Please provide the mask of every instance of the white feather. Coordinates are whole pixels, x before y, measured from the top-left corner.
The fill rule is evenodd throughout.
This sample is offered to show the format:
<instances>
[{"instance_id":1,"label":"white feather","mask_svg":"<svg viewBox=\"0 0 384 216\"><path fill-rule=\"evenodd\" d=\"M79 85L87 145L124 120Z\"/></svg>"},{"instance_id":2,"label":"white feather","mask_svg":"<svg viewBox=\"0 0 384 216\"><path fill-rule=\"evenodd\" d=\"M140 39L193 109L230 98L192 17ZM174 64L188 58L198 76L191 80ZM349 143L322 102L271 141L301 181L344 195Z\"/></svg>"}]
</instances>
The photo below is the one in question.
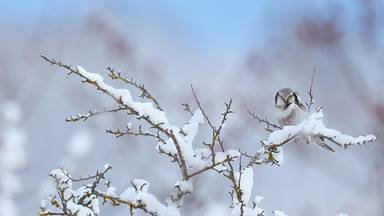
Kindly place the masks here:
<instances>
[{"instance_id":1,"label":"white feather","mask_svg":"<svg viewBox=\"0 0 384 216\"><path fill-rule=\"evenodd\" d=\"M290 125L295 125L301 122L305 117L306 111L301 108L296 104L293 103L289 105L287 109L285 109L278 107L275 108L275 112L278 122L281 126Z\"/></svg>"}]
</instances>

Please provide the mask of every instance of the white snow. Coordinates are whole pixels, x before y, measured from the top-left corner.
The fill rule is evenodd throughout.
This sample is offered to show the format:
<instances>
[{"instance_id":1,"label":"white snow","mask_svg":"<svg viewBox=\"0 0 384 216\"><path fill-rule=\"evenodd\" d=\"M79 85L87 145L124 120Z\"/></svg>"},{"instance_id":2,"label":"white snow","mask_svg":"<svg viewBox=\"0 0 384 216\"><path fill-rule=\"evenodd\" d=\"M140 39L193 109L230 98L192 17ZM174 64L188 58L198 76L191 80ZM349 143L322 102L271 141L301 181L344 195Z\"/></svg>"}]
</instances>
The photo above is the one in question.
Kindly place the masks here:
<instances>
[{"instance_id":1,"label":"white snow","mask_svg":"<svg viewBox=\"0 0 384 216\"><path fill-rule=\"evenodd\" d=\"M252 192L253 184L253 168L251 167L247 167L249 168L244 169L241 176L240 183L240 188L242 192L242 198L245 203L248 203Z\"/></svg>"},{"instance_id":2,"label":"white snow","mask_svg":"<svg viewBox=\"0 0 384 216\"><path fill-rule=\"evenodd\" d=\"M60 169L55 169L50 172L50 175L56 180L58 188L60 189L64 189L70 187L71 189L72 185L72 181L68 178L69 174L64 170Z\"/></svg>"},{"instance_id":3,"label":"white snow","mask_svg":"<svg viewBox=\"0 0 384 216\"><path fill-rule=\"evenodd\" d=\"M235 175L237 182L238 182L240 178L240 187L242 194L242 199L243 203L240 203L236 196L232 197L234 198L233 203L234 204L233 208L230 213L231 216L239 216L241 212L241 208L242 204L244 204L243 209L244 215L247 216L261 216L259 215L265 211L259 207L259 205L264 198L260 196L255 196L251 207L249 202L251 196L253 185L253 169L252 167L248 167L241 171L241 177L239 173L235 173Z\"/></svg>"},{"instance_id":4,"label":"white snow","mask_svg":"<svg viewBox=\"0 0 384 216\"><path fill-rule=\"evenodd\" d=\"M146 116L156 124L163 123L166 127L169 126L168 120L165 116L165 112L155 108L151 102L137 102L133 101L130 91L126 89L117 89L105 83L102 76L96 73L92 73L88 72L82 67L78 65L77 69L80 74L86 77L93 82L94 82L102 88L106 90L116 98L120 98L123 102L125 104L131 107L139 112L140 116Z\"/></svg>"},{"instance_id":5,"label":"white snow","mask_svg":"<svg viewBox=\"0 0 384 216\"><path fill-rule=\"evenodd\" d=\"M132 181L132 183L135 187L130 187L125 190L120 196L121 199L127 202L129 202L136 205L141 204L143 204L146 210L160 216L180 216L180 214L177 208L172 206L166 206L159 202L157 198L153 195L149 193L148 194L149 184L147 181L140 179L136 179Z\"/></svg>"},{"instance_id":6,"label":"white snow","mask_svg":"<svg viewBox=\"0 0 384 216\"><path fill-rule=\"evenodd\" d=\"M98 74L88 72L80 66L76 67L80 74L93 82L123 104L132 108L139 113L139 115L147 118L155 124L160 124L163 129L172 133L172 139L168 137L165 144L160 142L156 146L159 151L168 153L174 155L179 153L177 150L175 140L179 146L182 156L185 159L188 175L212 165L212 152L207 148L194 148L193 143L200 127L204 122L204 115L199 109L194 112L189 122L182 127L172 125L168 120L165 112L156 108L152 102L137 102L132 99L131 92L127 89L117 89L105 83L102 76ZM269 154L269 147L273 146L277 151L271 153L274 159L280 164L284 163L283 149L282 145L292 140L297 136L301 136L307 138L324 137L334 142L344 148L350 145L359 145L376 140L375 136L371 135L355 137L343 134L336 130L327 128L323 123L323 114L320 109L306 118L303 122L293 126L286 126L279 130L274 131L269 135L268 139L263 141L264 147L257 151L262 154ZM149 184L146 180L136 179L131 182L135 186L127 188L119 197L125 201L144 205L148 212L152 212L157 215L176 216L180 214L177 208L173 205L167 206L158 201L156 197L149 193L148 194ZM239 173L235 173L235 176L239 182L242 193L242 199L245 203L243 209L246 216L257 216L264 211L258 207L263 198L257 195L253 201L254 206L250 208L249 204L253 185L253 168L246 168ZM224 152L215 152L215 163L222 163L227 157L236 158L240 157L240 152L236 150L228 150ZM184 192L189 192L193 191L193 183L191 179L190 181L179 181L174 185ZM234 205L230 215L236 216L240 214L241 205L235 196ZM114 195L116 190L113 186L107 189L107 194ZM282 211L274 210L273 216L286 216ZM221 170L227 169L223 164L220 164L214 169ZM97 211L97 208L92 205L91 210ZM126 127L131 128L131 123L128 123ZM98 207L98 202L92 200ZM58 177L65 179L65 176ZM60 175L55 172L54 175ZM64 184L61 180L60 184Z\"/></svg>"},{"instance_id":7,"label":"white snow","mask_svg":"<svg viewBox=\"0 0 384 216\"><path fill-rule=\"evenodd\" d=\"M67 205L67 209L73 214L77 212L77 216L97 216L100 212L99 205L99 201L97 197L93 194L89 195L84 199L84 203L90 203L86 206L78 203L80 198L89 192L89 187L83 186L75 190L72 189L73 185L72 181L69 175L65 170L59 169L55 169L50 172L50 175L55 179L57 188L60 190L63 190L64 199L68 199Z\"/></svg>"},{"instance_id":8,"label":"white snow","mask_svg":"<svg viewBox=\"0 0 384 216\"><path fill-rule=\"evenodd\" d=\"M120 198L125 201L135 203L133 202L137 202L136 201L137 194L135 189L131 187L126 189L125 189L123 193L121 195L120 193Z\"/></svg>"},{"instance_id":9,"label":"white snow","mask_svg":"<svg viewBox=\"0 0 384 216\"><path fill-rule=\"evenodd\" d=\"M193 182L191 181L180 181L176 183L175 186L176 187L178 187L180 191L185 192L192 192L193 190Z\"/></svg>"},{"instance_id":10,"label":"white snow","mask_svg":"<svg viewBox=\"0 0 384 216\"><path fill-rule=\"evenodd\" d=\"M207 166L207 161L203 160L195 155L195 152L192 144L198 132L198 127L204 123L204 117L200 109L195 111L189 122L181 128L170 124L164 111L158 109L150 102L138 102L134 101L129 90L127 89L117 89L105 83L102 77L98 74L89 72L80 66L76 68L80 74L96 84L102 89L103 89L116 99L121 101L125 105L130 107L139 113L140 116L145 116L155 124L161 124L161 127L168 131L172 131L173 135L179 146L186 163L187 168L190 173L201 169ZM158 143L157 148L158 150L173 154L177 153L174 141L173 139L167 139L166 144ZM186 135L182 135L179 131L183 131Z\"/></svg>"},{"instance_id":11,"label":"white snow","mask_svg":"<svg viewBox=\"0 0 384 216\"><path fill-rule=\"evenodd\" d=\"M116 196L116 188L112 186L108 187L108 188L106 192L106 195L112 196Z\"/></svg>"},{"instance_id":12,"label":"white snow","mask_svg":"<svg viewBox=\"0 0 384 216\"><path fill-rule=\"evenodd\" d=\"M254 203L257 205L255 206L259 205L264 198L265 197L259 196L255 196L254 201Z\"/></svg>"}]
</instances>

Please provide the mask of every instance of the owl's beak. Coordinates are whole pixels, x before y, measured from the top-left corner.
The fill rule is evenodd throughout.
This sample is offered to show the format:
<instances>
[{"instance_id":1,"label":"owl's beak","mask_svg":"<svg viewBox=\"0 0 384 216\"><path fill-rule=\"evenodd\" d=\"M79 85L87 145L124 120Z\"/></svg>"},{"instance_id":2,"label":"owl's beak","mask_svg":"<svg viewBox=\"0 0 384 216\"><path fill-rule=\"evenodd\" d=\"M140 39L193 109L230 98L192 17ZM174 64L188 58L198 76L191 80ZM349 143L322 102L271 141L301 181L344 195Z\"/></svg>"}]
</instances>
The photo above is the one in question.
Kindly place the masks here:
<instances>
[{"instance_id":1,"label":"owl's beak","mask_svg":"<svg viewBox=\"0 0 384 216\"><path fill-rule=\"evenodd\" d=\"M284 101L285 103L284 109L286 109L293 103L287 102L289 101Z\"/></svg>"}]
</instances>

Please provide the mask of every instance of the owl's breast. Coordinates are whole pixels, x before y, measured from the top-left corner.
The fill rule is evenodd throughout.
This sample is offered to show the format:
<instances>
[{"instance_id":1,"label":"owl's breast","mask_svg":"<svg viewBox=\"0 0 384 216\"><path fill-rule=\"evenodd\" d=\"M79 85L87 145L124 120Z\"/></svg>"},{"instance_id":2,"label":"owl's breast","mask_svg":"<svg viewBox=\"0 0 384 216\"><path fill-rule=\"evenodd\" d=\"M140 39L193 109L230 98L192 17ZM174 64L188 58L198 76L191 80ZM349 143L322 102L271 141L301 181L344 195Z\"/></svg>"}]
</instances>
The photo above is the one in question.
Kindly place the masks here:
<instances>
[{"instance_id":1,"label":"owl's breast","mask_svg":"<svg viewBox=\"0 0 384 216\"><path fill-rule=\"evenodd\" d=\"M303 119L304 113L303 109L302 111L298 106L291 106L288 108L283 110L281 109L276 109L276 114L278 122L280 126L292 125L296 125L300 123Z\"/></svg>"}]
</instances>

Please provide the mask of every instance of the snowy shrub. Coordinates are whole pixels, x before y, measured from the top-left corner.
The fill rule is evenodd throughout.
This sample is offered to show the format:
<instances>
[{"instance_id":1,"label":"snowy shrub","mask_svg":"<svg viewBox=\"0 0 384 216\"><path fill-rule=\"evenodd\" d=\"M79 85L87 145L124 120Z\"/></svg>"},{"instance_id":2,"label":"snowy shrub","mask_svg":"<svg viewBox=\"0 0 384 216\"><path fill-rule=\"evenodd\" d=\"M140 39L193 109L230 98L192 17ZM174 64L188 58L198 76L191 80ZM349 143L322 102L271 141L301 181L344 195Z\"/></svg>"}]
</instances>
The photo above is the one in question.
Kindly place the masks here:
<instances>
[{"instance_id":1,"label":"snowy shrub","mask_svg":"<svg viewBox=\"0 0 384 216\"><path fill-rule=\"evenodd\" d=\"M300 124L281 128L249 112L255 119L266 124L270 132L269 137L261 140L261 147L257 149L254 154L249 154L237 149L227 149L222 138L223 129L229 117L234 113L232 109L232 99L225 103L225 108L218 125L211 121L199 100L196 91L191 87L197 108L193 111L189 104L183 104L185 110L190 114L190 118L185 125L178 126L169 121L161 103L142 85L122 75L111 67L107 67L109 78L121 81L134 89L138 90L144 102L135 101L130 90L117 88L106 83L101 75L89 72L79 66L75 68L55 60L42 56L44 60L52 64L66 69L69 75L76 75L86 84L93 86L97 90L111 98L116 102L117 106L99 111L91 109L88 113L70 116L66 121L73 122L90 118L94 116L106 113L124 112L141 123L136 126L129 122L124 128L116 129L107 129L106 132L118 137L129 135L151 137L155 140L158 153L168 157L172 163L176 164L180 173L180 180L175 183L173 191L164 202L158 200L154 194L150 193L150 183L141 179L135 179L131 181L131 186L125 189L116 189L105 176L112 167L108 164L91 176L86 177L74 178L64 169L53 170L50 174L56 184L56 193L51 195L48 200L43 201L40 212L40 216L51 215L67 215L88 216L101 214L101 204L108 204L115 207L120 206L127 206L132 216L138 209L150 215L169 216L179 216L183 205L184 198L194 190L193 180L207 171L212 171L227 179L232 187L227 189L231 195L230 204L223 204L224 208L228 208L228 215L235 216L259 216L268 215L260 206L263 197L259 196L252 197L252 191L254 178L253 171L255 165L272 164L279 165L283 163L283 146L298 137L309 138L321 138L344 148L354 145L360 145L377 139L372 135L353 137L328 128L324 125L322 120L323 116L321 108L312 113ZM199 145L194 141L204 123L212 133L203 140L210 140ZM278 216L286 216L281 210L274 210L271 215ZM308 104L309 108L313 103L312 93Z\"/></svg>"}]
</instances>

